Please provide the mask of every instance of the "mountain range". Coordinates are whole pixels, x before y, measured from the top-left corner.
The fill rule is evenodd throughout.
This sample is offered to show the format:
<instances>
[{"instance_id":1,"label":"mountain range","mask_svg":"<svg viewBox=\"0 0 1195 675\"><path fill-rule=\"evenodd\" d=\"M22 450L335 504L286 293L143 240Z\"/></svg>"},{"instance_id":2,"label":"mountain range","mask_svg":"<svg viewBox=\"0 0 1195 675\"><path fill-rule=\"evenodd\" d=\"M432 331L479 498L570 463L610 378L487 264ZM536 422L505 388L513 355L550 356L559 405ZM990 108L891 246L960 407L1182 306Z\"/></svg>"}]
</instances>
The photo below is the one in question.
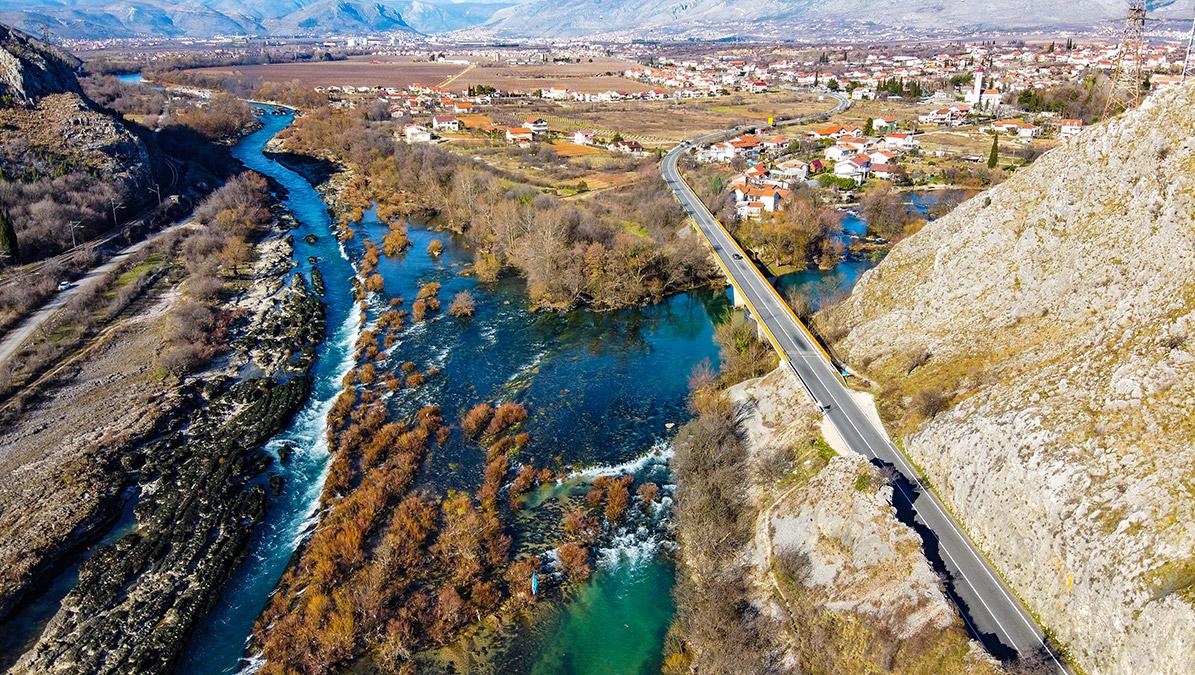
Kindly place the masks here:
<instances>
[{"instance_id":1,"label":"mountain range","mask_svg":"<svg viewBox=\"0 0 1195 675\"><path fill-rule=\"evenodd\" d=\"M220 35L260 35L287 36L344 34L353 35L388 32L441 33L483 23L496 11L510 5L511 1L391 0L143 0L11 0L0 4L0 22L40 35L46 32L59 38L86 39L144 37L210 37Z\"/></svg>"},{"instance_id":2,"label":"mountain range","mask_svg":"<svg viewBox=\"0 0 1195 675\"><path fill-rule=\"evenodd\" d=\"M725 0L404 0L115 0L7 0L0 9L0 21L36 34L49 33L60 38L199 37L242 34L284 36L412 32L432 34L468 29L496 37L554 38L605 35L668 37L770 34L785 35L846 33L843 27L864 25L887 32L1028 30L1042 28L1085 28L1100 25L1113 29L1125 9L1125 0L1090 0L1080 3L1059 0L780 0L758 0L748 3ZM1154 0L1149 7L1163 16L1176 5L1176 0Z\"/></svg>"},{"instance_id":3,"label":"mountain range","mask_svg":"<svg viewBox=\"0 0 1195 675\"><path fill-rule=\"evenodd\" d=\"M719 0L532 0L498 11L485 27L500 35L515 37L536 37L548 32L562 37L626 32L654 36L716 35L720 29L726 35L781 31L779 35L823 31L832 26L869 25L879 29L948 30L969 31L1018 30L1045 28L1083 28L1104 24L1115 26L1114 20L1125 13L1126 0L1089 0L1083 3L1066 0L843 0L758 0L748 3ZM1159 0L1149 4L1152 10L1163 10L1175 4L1175 0Z\"/></svg>"}]
</instances>

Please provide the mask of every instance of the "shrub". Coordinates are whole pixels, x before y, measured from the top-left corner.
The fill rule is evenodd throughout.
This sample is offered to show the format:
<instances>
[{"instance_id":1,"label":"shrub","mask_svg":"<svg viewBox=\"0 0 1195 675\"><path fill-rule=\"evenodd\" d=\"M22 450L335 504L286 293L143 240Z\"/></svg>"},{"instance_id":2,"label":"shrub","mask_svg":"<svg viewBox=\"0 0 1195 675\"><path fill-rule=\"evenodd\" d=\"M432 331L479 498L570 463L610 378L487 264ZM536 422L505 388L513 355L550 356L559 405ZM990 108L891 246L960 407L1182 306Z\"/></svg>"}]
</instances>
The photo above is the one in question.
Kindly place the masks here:
<instances>
[{"instance_id":1,"label":"shrub","mask_svg":"<svg viewBox=\"0 0 1195 675\"><path fill-rule=\"evenodd\" d=\"M528 415L526 410L520 403L508 402L498 406L484 434L488 436L493 436L515 427L527 419Z\"/></svg>"},{"instance_id":2,"label":"shrub","mask_svg":"<svg viewBox=\"0 0 1195 675\"><path fill-rule=\"evenodd\" d=\"M384 279L380 274L375 273L366 278L365 284L365 288L374 293L381 293L384 289Z\"/></svg>"},{"instance_id":3,"label":"shrub","mask_svg":"<svg viewBox=\"0 0 1195 675\"><path fill-rule=\"evenodd\" d=\"M494 414L492 407L486 403L479 403L469 410L464 417L462 421L462 428L467 436L476 437L482 433L486 428Z\"/></svg>"},{"instance_id":4,"label":"shrub","mask_svg":"<svg viewBox=\"0 0 1195 675\"><path fill-rule=\"evenodd\" d=\"M657 484L653 482L644 482L637 490L637 495L641 501L640 505L644 512L650 514L654 504L659 495L659 488Z\"/></svg>"},{"instance_id":5,"label":"shrub","mask_svg":"<svg viewBox=\"0 0 1195 675\"><path fill-rule=\"evenodd\" d=\"M385 255L392 258L401 254L410 244L405 228L400 225L392 225L386 235L384 235L382 243L382 250Z\"/></svg>"},{"instance_id":6,"label":"shrub","mask_svg":"<svg viewBox=\"0 0 1195 675\"><path fill-rule=\"evenodd\" d=\"M615 523L619 521L624 514L630 499L628 485L630 481L617 481L608 489L606 497L606 504L604 513L608 522Z\"/></svg>"},{"instance_id":7,"label":"shrub","mask_svg":"<svg viewBox=\"0 0 1195 675\"><path fill-rule=\"evenodd\" d=\"M475 302L473 296L467 291L462 291L455 294L447 312L452 316L458 318L464 318L473 316L475 312Z\"/></svg>"},{"instance_id":8,"label":"shrub","mask_svg":"<svg viewBox=\"0 0 1195 675\"><path fill-rule=\"evenodd\" d=\"M569 542L559 546L558 553L562 567L569 581L575 583L582 583L590 577L589 551L587 547L577 542Z\"/></svg>"},{"instance_id":9,"label":"shrub","mask_svg":"<svg viewBox=\"0 0 1195 675\"><path fill-rule=\"evenodd\" d=\"M916 398L916 410L926 420L931 419L946 409L949 403L949 396L937 389L927 389L919 392Z\"/></svg>"}]
</instances>

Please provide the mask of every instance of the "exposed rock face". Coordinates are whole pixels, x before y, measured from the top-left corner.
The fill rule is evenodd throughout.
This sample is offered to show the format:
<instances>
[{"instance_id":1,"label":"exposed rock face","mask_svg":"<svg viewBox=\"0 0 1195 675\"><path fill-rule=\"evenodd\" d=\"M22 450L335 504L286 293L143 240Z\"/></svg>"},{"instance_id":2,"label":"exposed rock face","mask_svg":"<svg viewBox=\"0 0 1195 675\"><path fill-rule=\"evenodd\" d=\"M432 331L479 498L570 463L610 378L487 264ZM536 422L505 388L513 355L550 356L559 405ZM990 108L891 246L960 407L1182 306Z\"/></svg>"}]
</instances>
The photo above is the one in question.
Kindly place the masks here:
<instances>
[{"instance_id":1,"label":"exposed rock face","mask_svg":"<svg viewBox=\"0 0 1195 675\"><path fill-rule=\"evenodd\" d=\"M120 119L100 109L82 93L76 75L79 61L67 52L0 24L0 178L30 182L70 172L83 172L96 177L113 190L111 195L127 209L133 209L153 198L147 191L153 181L150 153L145 143Z\"/></svg>"},{"instance_id":2,"label":"exposed rock face","mask_svg":"<svg viewBox=\"0 0 1195 675\"><path fill-rule=\"evenodd\" d=\"M1195 332L1195 86L1152 95L1140 109L1079 136L996 188L975 198L895 247L882 264L864 276L849 299L822 318L828 334L847 334L837 346L846 359L885 385L880 408L906 433L905 446L973 536L1027 602L1088 672L1177 672L1189 669L1195 633ZM947 399L948 409L935 415L937 405L917 407L917 401Z\"/></svg>"},{"instance_id":3,"label":"exposed rock face","mask_svg":"<svg viewBox=\"0 0 1195 675\"><path fill-rule=\"evenodd\" d=\"M81 63L78 59L63 50L4 25L0 25L0 97L7 96L16 101L27 103L52 93L80 92L75 73Z\"/></svg>"},{"instance_id":4,"label":"exposed rock face","mask_svg":"<svg viewBox=\"0 0 1195 675\"><path fill-rule=\"evenodd\" d=\"M290 267L291 244L288 237L260 244L255 283L238 307L254 318L233 339L232 363L250 364L261 376L238 379L234 365L211 370L197 379L187 396L192 414L143 449L120 457L124 468L142 485L142 495L134 510L138 528L100 551L82 566L78 582L35 644L10 671L16 673L129 673L169 672L196 622L204 615L242 556L255 527L264 515L266 494L259 478L272 460L259 446L282 429L307 396L310 385L309 372L325 329L323 305L296 273L289 286L281 286Z\"/></svg>"},{"instance_id":5,"label":"exposed rock face","mask_svg":"<svg viewBox=\"0 0 1195 675\"><path fill-rule=\"evenodd\" d=\"M755 466L767 465L778 453L792 456L796 465L778 483L765 480L766 470L755 471L752 490L759 509L752 553L759 603L772 608L788 664L795 672L999 672L999 666L965 633L961 618L945 595L941 581L923 554L919 535L898 519L887 475L855 453L837 455L816 435L815 414L789 370L782 367L764 377L731 387L727 395L749 411L742 423Z\"/></svg>"}]
</instances>

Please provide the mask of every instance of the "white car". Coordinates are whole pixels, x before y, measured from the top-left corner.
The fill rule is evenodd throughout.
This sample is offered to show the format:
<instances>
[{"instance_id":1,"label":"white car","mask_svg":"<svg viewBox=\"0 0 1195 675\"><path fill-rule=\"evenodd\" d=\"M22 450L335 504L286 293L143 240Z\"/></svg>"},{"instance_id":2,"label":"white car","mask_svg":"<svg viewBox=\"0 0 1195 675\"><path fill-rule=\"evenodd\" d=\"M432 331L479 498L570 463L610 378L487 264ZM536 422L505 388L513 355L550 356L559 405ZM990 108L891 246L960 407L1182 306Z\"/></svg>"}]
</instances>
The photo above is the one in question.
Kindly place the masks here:
<instances>
[{"instance_id":1,"label":"white car","mask_svg":"<svg viewBox=\"0 0 1195 675\"><path fill-rule=\"evenodd\" d=\"M73 283L66 281L61 281L57 286L57 291L63 291L73 287Z\"/></svg>"}]
</instances>

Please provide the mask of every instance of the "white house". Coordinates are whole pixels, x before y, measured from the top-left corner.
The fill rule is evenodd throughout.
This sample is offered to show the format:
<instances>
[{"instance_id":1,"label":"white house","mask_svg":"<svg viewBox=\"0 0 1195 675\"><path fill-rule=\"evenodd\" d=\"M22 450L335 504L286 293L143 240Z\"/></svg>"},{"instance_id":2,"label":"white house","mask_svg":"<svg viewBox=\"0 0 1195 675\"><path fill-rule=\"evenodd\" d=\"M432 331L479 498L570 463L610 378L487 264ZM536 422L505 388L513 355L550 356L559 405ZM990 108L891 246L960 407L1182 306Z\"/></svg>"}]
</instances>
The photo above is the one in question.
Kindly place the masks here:
<instances>
[{"instance_id":1,"label":"white house","mask_svg":"<svg viewBox=\"0 0 1195 675\"><path fill-rule=\"evenodd\" d=\"M824 152L825 158L831 161L837 162L853 156L857 154L855 149L843 144L837 144L827 148Z\"/></svg>"},{"instance_id":2,"label":"white house","mask_svg":"<svg viewBox=\"0 0 1195 675\"><path fill-rule=\"evenodd\" d=\"M757 217L763 212L774 212L780 209L783 200L789 196L790 191L772 186L745 188L741 184L735 187L734 196L736 203L736 213L743 218Z\"/></svg>"},{"instance_id":3,"label":"white house","mask_svg":"<svg viewBox=\"0 0 1195 675\"><path fill-rule=\"evenodd\" d=\"M403 131L405 142L409 144L420 143L430 143L433 138L431 131L422 126L412 124L405 127Z\"/></svg>"},{"instance_id":4,"label":"white house","mask_svg":"<svg viewBox=\"0 0 1195 675\"><path fill-rule=\"evenodd\" d=\"M848 159L837 162L834 168L834 175L845 178L850 178L860 185L864 182L870 173L871 161L864 155L857 155Z\"/></svg>"},{"instance_id":5,"label":"white house","mask_svg":"<svg viewBox=\"0 0 1195 675\"><path fill-rule=\"evenodd\" d=\"M509 142L521 145L530 143L534 138L534 133L530 128L521 127L519 128L508 128L505 133L506 139Z\"/></svg>"},{"instance_id":6,"label":"white house","mask_svg":"<svg viewBox=\"0 0 1195 675\"><path fill-rule=\"evenodd\" d=\"M588 146L595 144L596 135L594 131L576 131L573 136L573 142L578 145Z\"/></svg>"},{"instance_id":7,"label":"white house","mask_svg":"<svg viewBox=\"0 0 1195 675\"><path fill-rule=\"evenodd\" d=\"M1065 138L1077 135L1082 131L1084 125L1082 119L1064 119L1060 121L1060 136Z\"/></svg>"},{"instance_id":8,"label":"white house","mask_svg":"<svg viewBox=\"0 0 1195 675\"><path fill-rule=\"evenodd\" d=\"M896 123L894 120L888 120L884 118L874 118L872 121L873 130L878 133L883 132L891 128L894 128Z\"/></svg>"},{"instance_id":9,"label":"white house","mask_svg":"<svg viewBox=\"0 0 1195 675\"><path fill-rule=\"evenodd\" d=\"M896 176L898 168L896 164L887 164L881 163L879 164L873 164L869 167L871 174L878 178L885 180L890 180Z\"/></svg>"},{"instance_id":10,"label":"white house","mask_svg":"<svg viewBox=\"0 0 1195 675\"><path fill-rule=\"evenodd\" d=\"M547 122L541 118L537 117L529 117L524 120L524 127L531 130L534 134L539 135L547 134L549 130L549 126Z\"/></svg>"},{"instance_id":11,"label":"white house","mask_svg":"<svg viewBox=\"0 0 1195 675\"><path fill-rule=\"evenodd\" d=\"M610 150L634 156L643 156L647 154L646 149L638 142L631 140L623 140L611 145Z\"/></svg>"},{"instance_id":12,"label":"white house","mask_svg":"<svg viewBox=\"0 0 1195 675\"><path fill-rule=\"evenodd\" d=\"M884 145L891 148L904 149L909 149L917 147L920 145L919 141L915 138L913 134L907 133L889 133L884 138Z\"/></svg>"},{"instance_id":13,"label":"white house","mask_svg":"<svg viewBox=\"0 0 1195 675\"><path fill-rule=\"evenodd\" d=\"M440 131L459 131L461 127L459 120L455 117L449 116L443 117L437 116L432 119L433 129Z\"/></svg>"},{"instance_id":14,"label":"white house","mask_svg":"<svg viewBox=\"0 0 1195 675\"><path fill-rule=\"evenodd\" d=\"M770 173L774 176L792 181L803 181L808 176L809 170L809 166L804 162L800 160L789 160L778 164L773 167Z\"/></svg>"}]
</instances>

